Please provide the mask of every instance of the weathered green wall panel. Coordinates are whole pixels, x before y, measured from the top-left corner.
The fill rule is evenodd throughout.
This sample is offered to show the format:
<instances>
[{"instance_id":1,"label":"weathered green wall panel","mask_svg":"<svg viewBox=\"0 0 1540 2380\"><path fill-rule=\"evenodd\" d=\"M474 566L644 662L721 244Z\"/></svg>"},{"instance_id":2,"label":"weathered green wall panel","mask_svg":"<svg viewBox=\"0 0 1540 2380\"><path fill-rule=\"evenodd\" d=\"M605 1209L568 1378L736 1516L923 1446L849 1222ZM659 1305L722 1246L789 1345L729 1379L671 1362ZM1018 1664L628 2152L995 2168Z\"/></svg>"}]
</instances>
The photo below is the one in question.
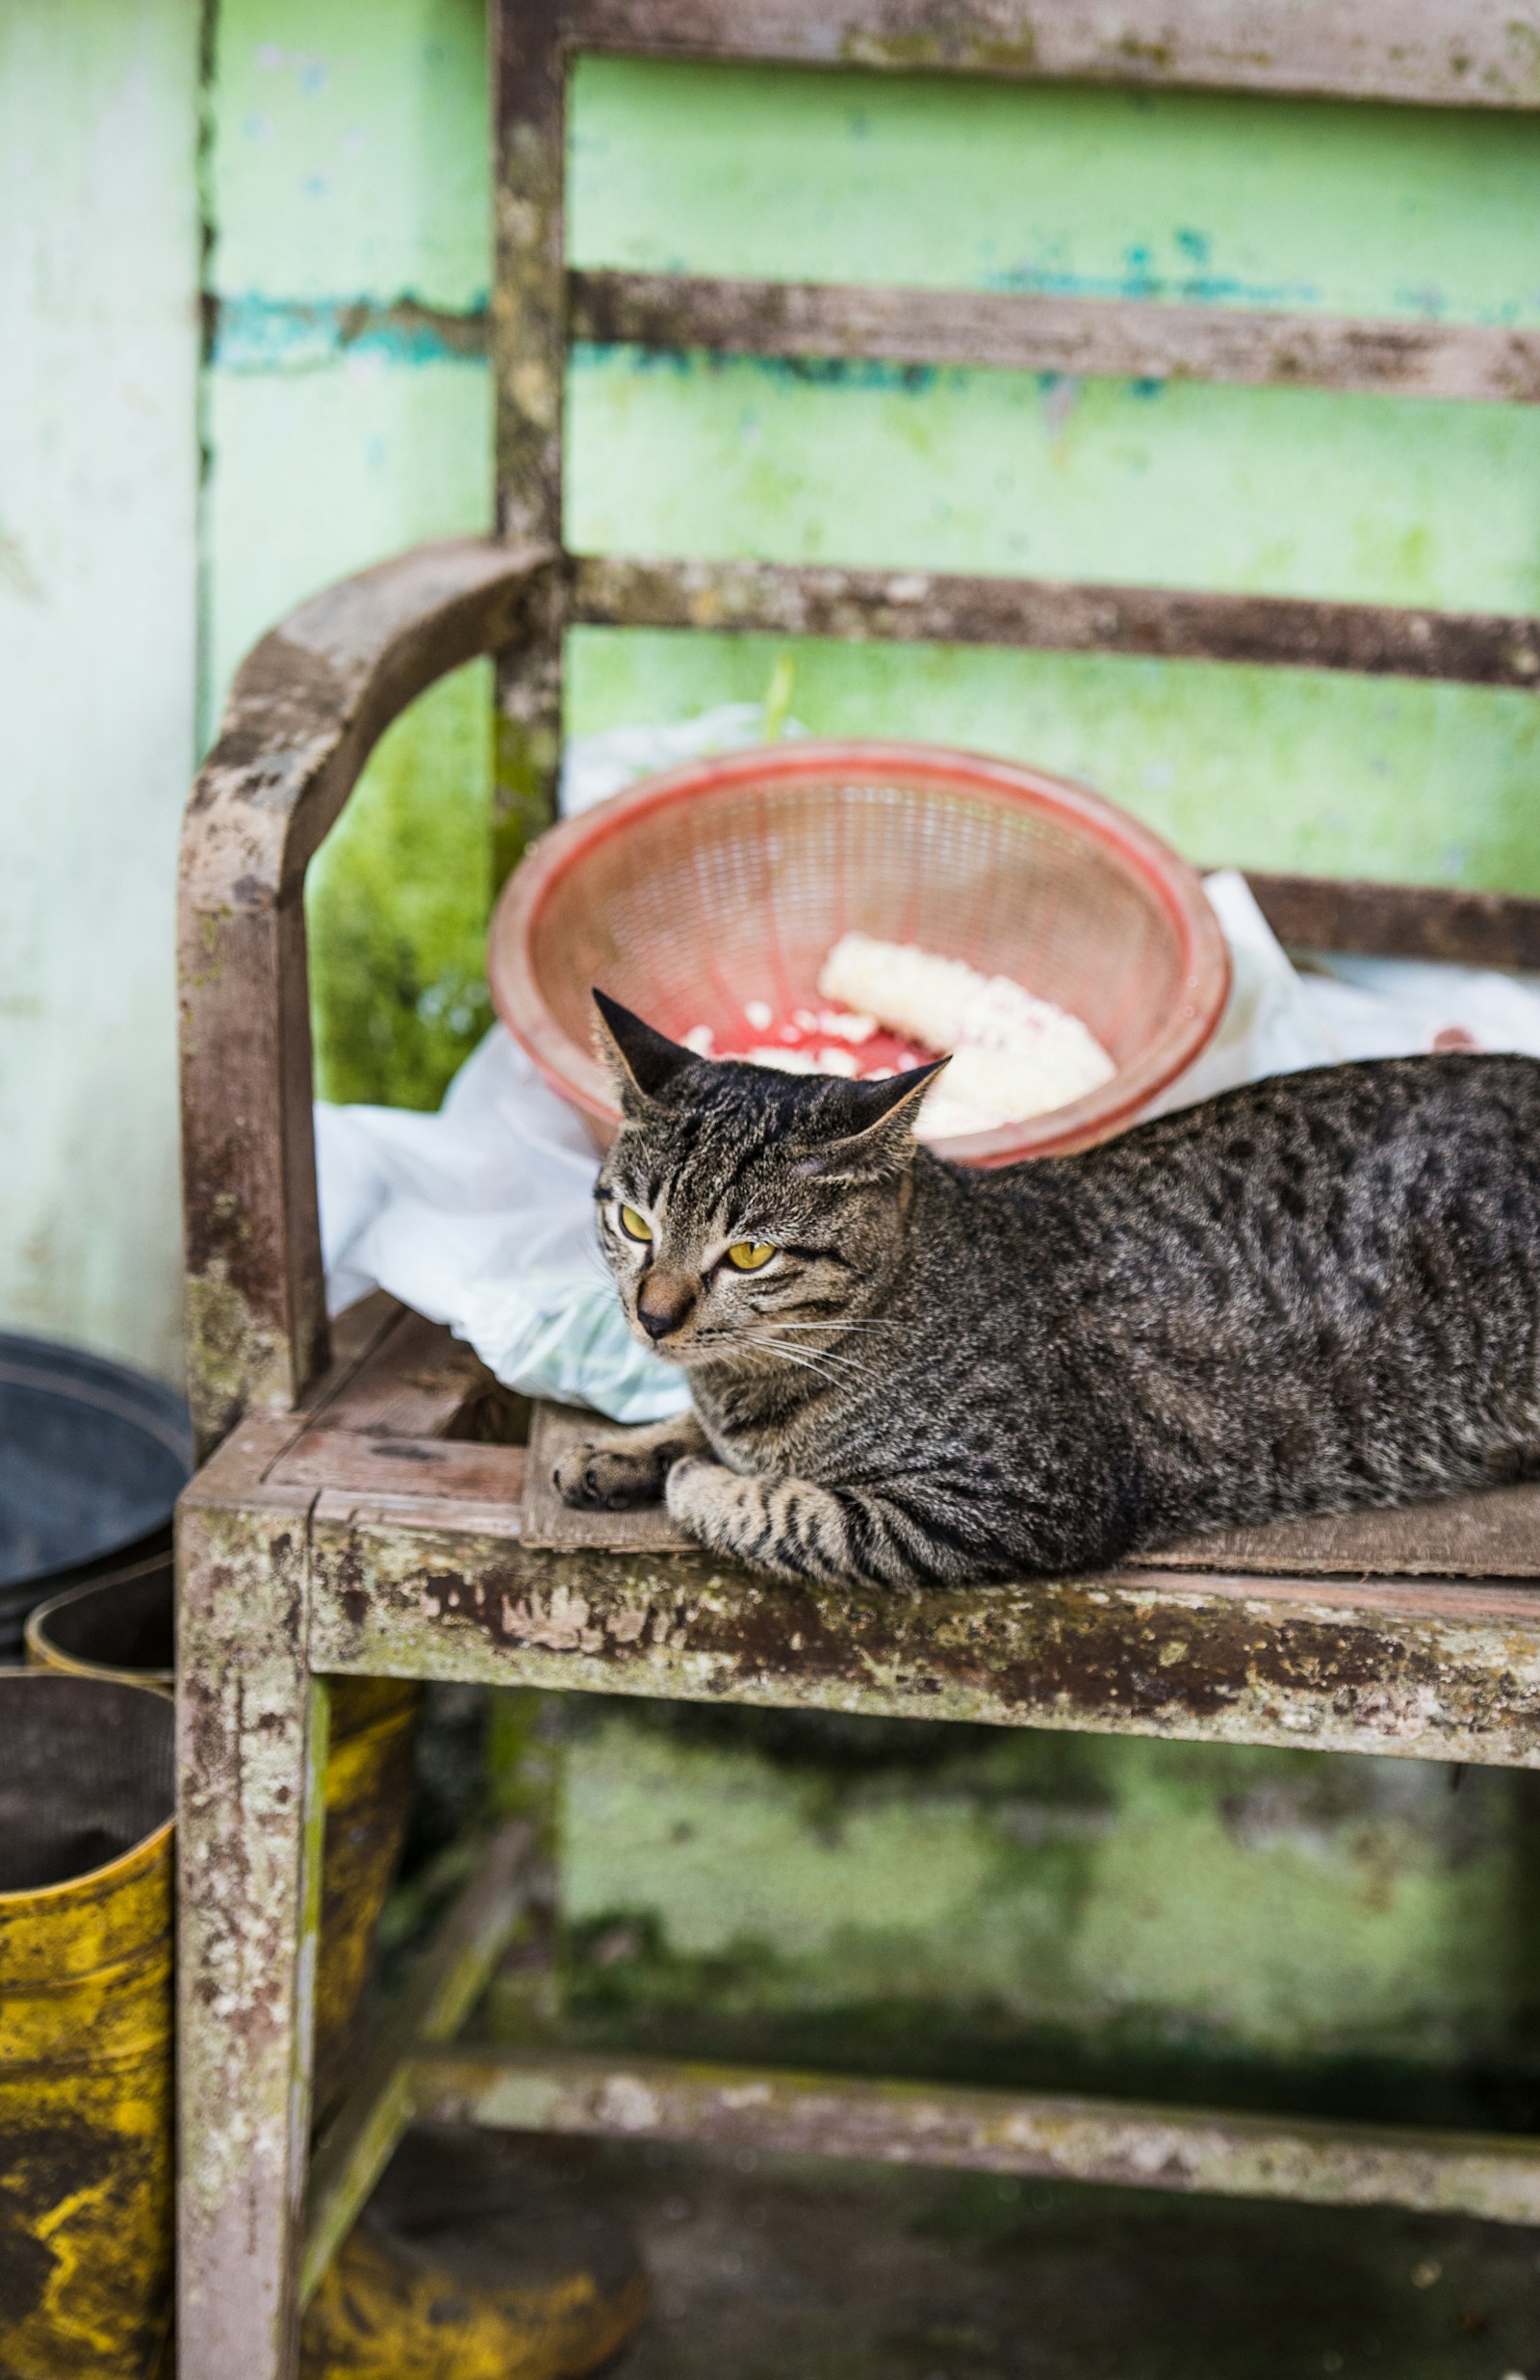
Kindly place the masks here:
<instances>
[{"instance_id":1,"label":"weathered green wall panel","mask_svg":"<svg viewBox=\"0 0 1540 2380\"><path fill-rule=\"evenodd\" d=\"M576 69L569 236L576 262L651 270L1023 289L1524 323L1540 322L1540 149L1530 118L1156 92L583 59Z\"/></svg>"},{"instance_id":2,"label":"weathered green wall panel","mask_svg":"<svg viewBox=\"0 0 1540 2380\"><path fill-rule=\"evenodd\" d=\"M823 734L929 736L1081 775L1141 814L1197 862L1483 884L1540 892L1540 709L1530 696L1293 672L913 646L849 651L828 643L581 630L570 641L568 688L573 713L591 729L646 717L686 717L714 702L761 698L780 652L793 657L795 713Z\"/></svg>"},{"instance_id":3,"label":"weathered green wall panel","mask_svg":"<svg viewBox=\"0 0 1540 2380\"><path fill-rule=\"evenodd\" d=\"M1540 320L1540 142L1529 119L1138 93L585 61L578 69L571 171L573 249L583 264L981 286L1516 323ZM1142 582L1527 611L1540 596L1540 412L1322 394L673 357L589 349L578 353L569 392L571 534L582 550L718 554ZM799 651L797 712L815 731L925 734L1009 751L1091 778L1203 858L1516 886L1539 882L1533 708L1527 699L1270 673L1029 656L841 648ZM762 686L770 651L723 639L585 637L569 689L576 723L671 714Z\"/></svg>"},{"instance_id":4,"label":"weathered green wall panel","mask_svg":"<svg viewBox=\"0 0 1540 2380\"><path fill-rule=\"evenodd\" d=\"M1049 379L1015 373L657 358L627 349L580 350L568 388L574 445L569 535L579 551L767 556L780 559L1147 582L1526 613L1540 604L1540 409L1174 383Z\"/></svg>"},{"instance_id":5,"label":"weathered green wall panel","mask_svg":"<svg viewBox=\"0 0 1540 2380\"><path fill-rule=\"evenodd\" d=\"M280 300L413 297L424 306L464 311L487 302L489 264L484 12L481 0L223 0L217 16L216 136L210 170L218 288Z\"/></svg>"},{"instance_id":6,"label":"weathered green wall panel","mask_svg":"<svg viewBox=\"0 0 1540 2380\"><path fill-rule=\"evenodd\" d=\"M210 570L207 596L212 670L221 690L244 652L285 609L336 578L426 537L484 529L490 501L488 381L484 371L456 361L397 366L341 356L315 370L212 374L206 401L212 461L205 500Z\"/></svg>"},{"instance_id":7,"label":"weathered green wall panel","mask_svg":"<svg viewBox=\"0 0 1540 2380\"><path fill-rule=\"evenodd\" d=\"M819 1731L767 1744L749 1717L735 1742L725 1718L665 1724L615 1710L578 1727L572 1758L567 1892L578 1943L578 1996L590 2022L637 2020L664 2032L702 2028L722 2046L760 2033L772 2049L909 2036L911 2052L986 2074L995 2057L1116 2057L1150 2072L1195 2058L1257 2080L1293 2061L1373 2089L1398 2071L1533 2066L1535 1985L1524 1963L1537 1855L1524 1785L1494 1773L1461 1780L1437 1764L1332 1760L1310 1754L928 1730L910 1766L896 1729Z\"/></svg>"}]
</instances>

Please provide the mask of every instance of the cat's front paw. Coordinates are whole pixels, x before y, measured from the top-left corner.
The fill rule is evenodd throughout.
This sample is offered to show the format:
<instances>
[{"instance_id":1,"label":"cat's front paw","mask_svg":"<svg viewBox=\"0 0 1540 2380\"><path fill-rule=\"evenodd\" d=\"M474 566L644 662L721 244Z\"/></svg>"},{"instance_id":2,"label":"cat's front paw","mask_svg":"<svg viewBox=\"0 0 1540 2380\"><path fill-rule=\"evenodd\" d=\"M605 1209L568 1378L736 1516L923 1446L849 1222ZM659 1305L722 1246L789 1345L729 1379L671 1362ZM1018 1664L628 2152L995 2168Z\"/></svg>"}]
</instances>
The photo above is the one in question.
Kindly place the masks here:
<instances>
[{"instance_id":1,"label":"cat's front paw","mask_svg":"<svg viewBox=\"0 0 1540 2380\"><path fill-rule=\"evenodd\" d=\"M553 1465L552 1483L565 1503L578 1508L619 1510L657 1501L663 1488L663 1472L659 1456L654 1450L610 1446L589 1441L568 1449Z\"/></svg>"},{"instance_id":2,"label":"cat's front paw","mask_svg":"<svg viewBox=\"0 0 1540 2380\"><path fill-rule=\"evenodd\" d=\"M668 1472L664 1498L669 1516L682 1529L696 1535L704 1535L712 1513L714 1491L735 1476L725 1466L706 1457L685 1456L673 1462Z\"/></svg>"}]
</instances>

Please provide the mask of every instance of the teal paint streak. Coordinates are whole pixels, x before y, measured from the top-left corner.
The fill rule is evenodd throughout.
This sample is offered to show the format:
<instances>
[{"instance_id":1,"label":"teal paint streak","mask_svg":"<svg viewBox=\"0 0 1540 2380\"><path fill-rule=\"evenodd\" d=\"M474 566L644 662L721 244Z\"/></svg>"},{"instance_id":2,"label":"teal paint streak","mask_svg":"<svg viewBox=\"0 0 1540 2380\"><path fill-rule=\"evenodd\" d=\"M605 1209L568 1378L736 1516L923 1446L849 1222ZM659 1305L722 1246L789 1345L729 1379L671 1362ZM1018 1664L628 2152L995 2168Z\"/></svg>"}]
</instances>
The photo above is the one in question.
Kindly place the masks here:
<instances>
[{"instance_id":1,"label":"teal paint streak","mask_svg":"<svg viewBox=\"0 0 1540 2380\"><path fill-rule=\"evenodd\" d=\"M980 284L987 289L1024 294L1145 301L1155 299L1180 302L1226 304L1254 309L1322 311L1321 290L1309 281L1255 282L1231 273L1196 272L1185 276L1160 271L1148 250L1131 249L1120 272L1101 273L1026 263L980 273Z\"/></svg>"},{"instance_id":2,"label":"teal paint streak","mask_svg":"<svg viewBox=\"0 0 1540 2380\"><path fill-rule=\"evenodd\" d=\"M917 395L938 386L944 367L894 363L880 358L778 357L750 358L760 375L788 387L840 388ZM654 349L636 345L578 342L569 350L568 371L600 375L617 363L640 375L687 382L703 374L719 377L733 371L746 359L721 350L699 349ZM1049 373L1030 375L1044 389L1058 383L1063 375Z\"/></svg>"},{"instance_id":3,"label":"teal paint streak","mask_svg":"<svg viewBox=\"0 0 1540 2380\"><path fill-rule=\"evenodd\" d=\"M454 314L430 311L408 298L387 307L362 298L288 299L252 292L218 299L216 309L210 360L217 368L238 374L304 372L328 367L346 354L408 367L447 361L484 365L488 332L488 304L484 298L467 311Z\"/></svg>"}]
</instances>

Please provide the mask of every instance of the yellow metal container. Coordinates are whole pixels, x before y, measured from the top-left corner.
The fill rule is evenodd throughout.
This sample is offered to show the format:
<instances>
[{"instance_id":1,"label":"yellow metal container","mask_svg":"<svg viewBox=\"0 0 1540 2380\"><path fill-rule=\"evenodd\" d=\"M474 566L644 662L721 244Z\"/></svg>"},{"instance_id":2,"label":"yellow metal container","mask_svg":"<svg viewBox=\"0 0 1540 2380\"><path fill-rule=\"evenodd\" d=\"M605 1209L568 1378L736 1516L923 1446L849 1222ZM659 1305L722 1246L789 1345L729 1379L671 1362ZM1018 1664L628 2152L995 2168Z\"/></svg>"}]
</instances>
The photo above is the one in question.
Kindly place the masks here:
<instances>
[{"instance_id":1,"label":"yellow metal container","mask_svg":"<svg viewBox=\"0 0 1540 2380\"><path fill-rule=\"evenodd\" d=\"M411 1681L345 1677L332 1680L328 1757L323 1783L325 1828L312 2106L319 2121L340 2097L358 2042L377 1923L398 1856L411 1801L415 1726L423 1689ZM174 1587L170 1559L165 1556L66 1590L33 1612L25 1627L29 1661L80 1675L126 1680L170 1691L174 1683L173 1619Z\"/></svg>"},{"instance_id":2,"label":"yellow metal container","mask_svg":"<svg viewBox=\"0 0 1540 2380\"><path fill-rule=\"evenodd\" d=\"M467 2128L417 2128L408 2134L357 2225L329 2268L304 2318L300 2380L577 2380L601 2368L637 2329L649 2307L649 2287L629 2230L595 2205L579 2175L532 2164L516 2146Z\"/></svg>"},{"instance_id":3,"label":"yellow metal container","mask_svg":"<svg viewBox=\"0 0 1540 2380\"><path fill-rule=\"evenodd\" d=\"M169 2312L172 2225L172 1715L168 1701L137 1686L26 1670L0 1671L0 2373L12 2380L138 2380L154 2369Z\"/></svg>"},{"instance_id":4,"label":"yellow metal container","mask_svg":"<svg viewBox=\"0 0 1540 2380\"><path fill-rule=\"evenodd\" d=\"M372 1962L375 1930L401 1848L413 1790L415 1734L423 1689L415 1681L341 1677L332 1681L328 1757L323 1776L324 1830L315 2029L313 2106L318 2121L328 2113L345 2086L365 2019L364 2000Z\"/></svg>"}]
</instances>

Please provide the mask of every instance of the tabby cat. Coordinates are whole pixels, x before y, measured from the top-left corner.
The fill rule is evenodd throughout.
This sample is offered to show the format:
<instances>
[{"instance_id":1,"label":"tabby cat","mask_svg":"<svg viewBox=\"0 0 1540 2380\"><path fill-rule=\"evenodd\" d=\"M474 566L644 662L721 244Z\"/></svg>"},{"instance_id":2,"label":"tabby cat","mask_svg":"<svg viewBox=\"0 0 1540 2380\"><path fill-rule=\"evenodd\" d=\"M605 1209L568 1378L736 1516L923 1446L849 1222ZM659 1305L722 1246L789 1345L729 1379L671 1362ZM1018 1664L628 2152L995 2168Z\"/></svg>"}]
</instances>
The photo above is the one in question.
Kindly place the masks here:
<instances>
[{"instance_id":1,"label":"tabby cat","mask_svg":"<svg viewBox=\"0 0 1540 2380\"><path fill-rule=\"evenodd\" d=\"M685 1531L721 1554L777 1573L860 1586L975 1581L1092 1568L1212 1527L1424 1497L1540 1468L1540 1062L1517 1056L1446 1055L1347 1065L1260 1081L1074 1155L983 1171L946 1163L913 1138L913 1115L934 1066L875 1083L796 1075L696 1056L596 993L625 1119L596 1186L602 1245L634 1332L688 1373L694 1410L682 1419L578 1447L558 1465L555 1484L570 1503L614 1507L659 1497Z\"/></svg>"}]
</instances>

